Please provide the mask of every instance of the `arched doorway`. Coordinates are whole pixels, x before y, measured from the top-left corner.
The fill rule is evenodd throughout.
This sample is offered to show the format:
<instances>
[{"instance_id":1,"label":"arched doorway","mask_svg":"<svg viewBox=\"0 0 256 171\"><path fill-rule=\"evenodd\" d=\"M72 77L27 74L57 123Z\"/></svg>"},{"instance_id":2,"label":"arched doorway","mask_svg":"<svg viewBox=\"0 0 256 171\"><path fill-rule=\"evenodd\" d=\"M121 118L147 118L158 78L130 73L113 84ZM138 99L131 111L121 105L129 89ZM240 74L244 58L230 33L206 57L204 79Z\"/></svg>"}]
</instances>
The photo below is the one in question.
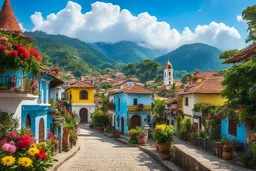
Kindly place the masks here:
<instances>
[{"instance_id":1,"label":"arched doorway","mask_svg":"<svg viewBox=\"0 0 256 171\"><path fill-rule=\"evenodd\" d=\"M122 116L121 121L121 131L123 135L124 133L124 118Z\"/></svg>"},{"instance_id":2,"label":"arched doorway","mask_svg":"<svg viewBox=\"0 0 256 171\"><path fill-rule=\"evenodd\" d=\"M27 129L31 129L31 118L29 114L26 116L26 127Z\"/></svg>"},{"instance_id":3,"label":"arched doorway","mask_svg":"<svg viewBox=\"0 0 256 171\"><path fill-rule=\"evenodd\" d=\"M44 120L42 117L39 122L39 142L43 142L44 140L45 133L44 130L45 132L44 124Z\"/></svg>"},{"instance_id":4,"label":"arched doorway","mask_svg":"<svg viewBox=\"0 0 256 171\"><path fill-rule=\"evenodd\" d=\"M79 114L80 118L80 123L88 123L88 110L85 108L83 108L81 109L80 110Z\"/></svg>"},{"instance_id":5,"label":"arched doorway","mask_svg":"<svg viewBox=\"0 0 256 171\"><path fill-rule=\"evenodd\" d=\"M138 115L133 115L130 120L131 124L132 129L133 128L136 128L136 126L141 126L141 117Z\"/></svg>"}]
</instances>

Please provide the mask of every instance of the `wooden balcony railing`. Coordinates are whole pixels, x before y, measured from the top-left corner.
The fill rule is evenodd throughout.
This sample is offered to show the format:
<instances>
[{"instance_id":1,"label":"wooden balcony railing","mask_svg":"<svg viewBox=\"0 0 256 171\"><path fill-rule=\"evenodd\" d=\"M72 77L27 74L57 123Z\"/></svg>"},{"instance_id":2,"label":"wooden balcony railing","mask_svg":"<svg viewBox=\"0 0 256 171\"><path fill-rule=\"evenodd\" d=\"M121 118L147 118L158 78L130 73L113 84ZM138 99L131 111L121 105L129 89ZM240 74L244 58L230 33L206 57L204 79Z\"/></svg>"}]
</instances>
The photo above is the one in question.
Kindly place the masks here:
<instances>
[{"instance_id":1,"label":"wooden balcony railing","mask_svg":"<svg viewBox=\"0 0 256 171\"><path fill-rule=\"evenodd\" d=\"M152 106L145 106L141 107L134 105L136 106L128 106L128 111L151 111L152 110Z\"/></svg>"}]
</instances>

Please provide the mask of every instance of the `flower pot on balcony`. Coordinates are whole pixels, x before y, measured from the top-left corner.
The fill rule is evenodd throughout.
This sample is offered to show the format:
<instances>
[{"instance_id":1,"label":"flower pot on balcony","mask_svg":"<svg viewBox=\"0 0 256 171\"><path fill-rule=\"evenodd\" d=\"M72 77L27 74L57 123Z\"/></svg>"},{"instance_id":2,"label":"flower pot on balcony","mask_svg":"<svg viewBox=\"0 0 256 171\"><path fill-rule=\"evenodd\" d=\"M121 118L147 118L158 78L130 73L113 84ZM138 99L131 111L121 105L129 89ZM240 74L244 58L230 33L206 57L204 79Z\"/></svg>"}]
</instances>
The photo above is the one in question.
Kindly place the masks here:
<instances>
[{"instance_id":1,"label":"flower pot on balcony","mask_svg":"<svg viewBox=\"0 0 256 171\"><path fill-rule=\"evenodd\" d=\"M168 144L158 144L159 151L161 152L168 151L170 147L170 145Z\"/></svg>"},{"instance_id":2,"label":"flower pot on balcony","mask_svg":"<svg viewBox=\"0 0 256 171\"><path fill-rule=\"evenodd\" d=\"M225 160L232 160L233 156L233 152L222 152L222 158Z\"/></svg>"}]
</instances>

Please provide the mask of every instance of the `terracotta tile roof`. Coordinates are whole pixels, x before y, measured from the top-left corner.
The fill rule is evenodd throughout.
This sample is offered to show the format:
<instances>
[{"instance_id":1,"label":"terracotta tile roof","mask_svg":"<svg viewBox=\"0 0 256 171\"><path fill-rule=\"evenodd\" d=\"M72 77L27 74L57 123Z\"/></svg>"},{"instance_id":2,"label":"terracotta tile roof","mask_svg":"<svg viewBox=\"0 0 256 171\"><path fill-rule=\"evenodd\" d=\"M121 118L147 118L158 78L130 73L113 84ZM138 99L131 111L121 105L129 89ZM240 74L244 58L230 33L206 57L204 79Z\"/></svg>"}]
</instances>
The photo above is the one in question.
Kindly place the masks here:
<instances>
[{"instance_id":1,"label":"terracotta tile roof","mask_svg":"<svg viewBox=\"0 0 256 171\"><path fill-rule=\"evenodd\" d=\"M130 94L153 94L153 90L152 92L151 90L146 88L139 85L134 84L134 85L127 86L122 89L121 89L117 91L111 93L114 94L123 93Z\"/></svg>"},{"instance_id":2,"label":"terracotta tile roof","mask_svg":"<svg viewBox=\"0 0 256 171\"><path fill-rule=\"evenodd\" d=\"M214 77L216 78L211 78L203 80L201 83L197 83L190 85L189 85L185 88L183 93L180 94L219 94L223 88L221 82L223 81L223 77Z\"/></svg>"},{"instance_id":3,"label":"terracotta tile roof","mask_svg":"<svg viewBox=\"0 0 256 171\"><path fill-rule=\"evenodd\" d=\"M2 10L0 12L0 29L3 30L19 32L22 32L19 26L15 16L9 0L5 0L4 5L3 3Z\"/></svg>"},{"instance_id":4,"label":"terracotta tile roof","mask_svg":"<svg viewBox=\"0 0 256 171\"><path fill-rule=\"evenodd\" d=\"M71 86L67 88L69 89L70 88L95 88L95 86L86 82L82 81L79 81L78 79L78 81L70 85Z\"/></svg>"},{"instance_id":5,"label":"terracotta tile roof","mask_svg":"<svg viewBox=\"0 0 256 171\"><path fill-rule=\"evenodd\" d=\"M213 77L217 75L219 75L221 74L217 71L207 71L205 72L201 72L197 74L193 74L198 78L206 78L204 79L208 78Z\"/></svg>"},{"instance_id":6,"label":"terracotta tile roof","mask_svg":"<svg viewBox=\"0 0 256 171\"><path fill-rule=\"evenodd\" d=\"M50 77L54 78L53 79L50 83L50 88L56 87L60 85L64 84L64 81L58 78L54 75L50 69L42 66L40 66L40 68L41 72L49 76Z\"/></svg>"},{"instance_id":7,"label":"terracotta tile roof","mask_svg":"<svg viewBox=\"0 0 256 171\"><path fill-rule=\"evenodd\" d=\"M232 57L224 61L223 63L234 63L243 61L247 61L253 58L256 58L256 43L254 44L253 44L249 46L244 49L239 53Z\"/></svg>"}]
</instances>

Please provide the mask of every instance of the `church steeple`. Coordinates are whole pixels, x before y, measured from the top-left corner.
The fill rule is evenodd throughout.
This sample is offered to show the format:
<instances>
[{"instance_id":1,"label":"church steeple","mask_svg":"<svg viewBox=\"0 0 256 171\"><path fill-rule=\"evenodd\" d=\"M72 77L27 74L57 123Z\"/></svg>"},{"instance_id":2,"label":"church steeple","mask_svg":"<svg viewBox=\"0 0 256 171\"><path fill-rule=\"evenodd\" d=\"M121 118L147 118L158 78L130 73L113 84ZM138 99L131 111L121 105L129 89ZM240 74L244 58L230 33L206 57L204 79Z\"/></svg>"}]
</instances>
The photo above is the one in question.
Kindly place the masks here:
<instances>
[{"instance_id":1,"label":"church steeple","mask_svg":"<svg viewBox=\"0 0 256 171\"><path fill-rule=\"evenodd\" d=\"M15 16L12 8L10 2L10 0L5 0L4 5L3 3L2 10L0 12L0 30L8 31L12 31L21 33L22 32L19 26Z\"/></svg>"},{"instance_id":2,"label":"church steeple","mask_svg":"<svg viewBox=\"0 0 256 171\"><path fill-rule=\"evenodd\" d=\"M164 67L164 84L165 86L169 86L173 84L173 67L169 60L169 57L168 60Z\"/></svg>"}]
</instances>

